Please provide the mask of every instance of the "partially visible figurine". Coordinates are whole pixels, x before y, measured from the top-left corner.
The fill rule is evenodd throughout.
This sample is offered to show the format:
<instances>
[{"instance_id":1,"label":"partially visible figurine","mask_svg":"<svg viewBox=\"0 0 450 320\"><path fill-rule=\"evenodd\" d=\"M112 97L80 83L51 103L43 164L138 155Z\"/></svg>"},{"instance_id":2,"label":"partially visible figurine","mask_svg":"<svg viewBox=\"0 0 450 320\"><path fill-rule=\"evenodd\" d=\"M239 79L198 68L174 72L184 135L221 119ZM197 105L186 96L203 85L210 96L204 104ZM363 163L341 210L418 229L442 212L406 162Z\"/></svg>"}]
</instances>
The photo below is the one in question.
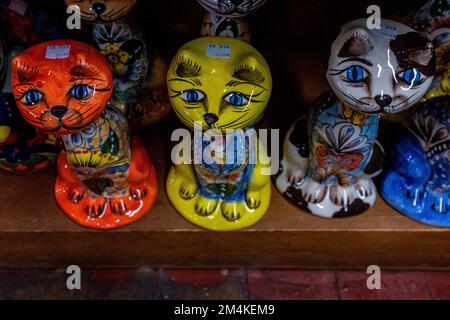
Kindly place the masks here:
<instances>
[{"instance_id":1,"label":"partially visible figurine","mask_svg":"<svg viewBox=\"0 0 450 320\"><path fill-rule=\"evenodd\" d=\"M168 78L169 93L174 111L182 122L191 129L195 129L192 150L175 149L173 152L175 165L170 169L166 184L166 189L169 199L180 214L192 223L211 230L224 231L241 229L252 225L262 218L269 206L271 190L270 181L270 161L252 126L261 117L270 97L272 85L270 69L261 54L248 44L235 39L219 37L204 37L187 43L176 54L169 69Z\"/></svg>"},{"instance_id":2,"label":"partially visible figurine","mask_svg":"<svg viewBox=\"0 0 450 320\"><path fill-rule=\"evenodd\" d=\"M166 65L162 58L147 46L144 36L135 23L132 16L128 15L138 0L98 0L94 1L84 0L80 1L66 0L66 4L79 6L84 20L93 23L92 38L94 46L100 50L102 54L108 61L112 67L114 79L114 90L112 100L113 105L128 116L132 127L143 127L159 121L170 111L170 104L168 99L165 79L167 71Z\"/></svg>"},{"instance_id":3,"label":"partially visible figurine","mask_svg":"<svg viewBox=\"0 0 450 320\"><path fill-rule=\"evenodd\" d=\"M233 38L251 43L251 32L248 22L245 17L255 11L267 1L265 0L197 0L200 4L207 12L205 15L200 32L201 36L221 36Z\"/></svg>"},{"instance_id":4,"label":"partially visible figurine","mask_svg":"<svg viewBox=\"0 0 450 320\"><path fill-rule=\"evenodd\" d=\"M81 42L66 40L56 40L35 45L13 59L12 84L17 105L25 120L38 130L56 135L61 137L64 147L58 158L58 175L55 185L56 200L66 215L83 226L101 229L114 228L128 224L142 217L151 207L157 191L155 170L145 150L137 136L131 137L127 120L122 113L107 105L112 93L113 87L112 75L108 63L96 49Z\"/></svg>"},{"instance_id":5,"label":"partially visible figurine","mask_svg":"<svg viewBox=\"0 0 450 320\"><path fill-rule=\"evenodd\" d=\"M376 191L372 178L381 172L384 153L381 146L377 141L379 116L394 114L409 108L421 99L426 92L432 81L435 68L435 55L432 43L425 37L405 25L386 19L381 20L381 29L369 30L366 26L366 19L357 19L343 26L339 35L332 45L327 74L327 78L332 90L318 98L313 104L311 114L298 120L289 130L284 143L284 152L280 171L275 181L278 189L289 201L312 214L323 217L347 217L363 213L375 203Z\"/></svg>"},{"instance_id":6,"label":"partially visible figurine","mask_svg":"<svg viewBox=\"0 0 450 320\"><path fill-rule=\"evenodd\" d=\"M47 168L55 163L59 148L57 147L55 138L45 133L40 133L24 121L17 109L11 86L11 62L12 58L21 52L21 49L15 47L10 49L8 55L0 58L2 64L5 59L4 76L5 80L0 93L0 168L6 171L17 174L24 174L36 172ZM3 53L3 46L1 50Z\"/></svg>"},{"instance_id":7,"label":"partially visible figurine","mask_svg":"<svg viewBox=\"0 0 450 320\"><path fill-rule=\"evenodd\" d=\"M40 42L55 39L61 36L62 32L62 22L58 19L42 6L42 2L27 0L0 0L0 27L7 43L12 46L16 45L23 47L27 47Z\"/></svg>"},{"instance_id":8,"label":"partially visible figurine","mask_svg":"<svg viewBox=\"0 0 450 320\"><path fill-rule=\"evenodd\" d=\"M450 0L427 0L423 6L416 12L411 16L405 19L405 24L406 23L416 30L425 31L430 33L437 29L446 28L450 27Z\"/></svg>"},{"instance_id":9,"label":"partially visible figurine","mask_svg":"<svg viewBox=\"0 0 450 320\"><path fill-rule=\"evenodd\" d=\"M428 38L432 39L436 48L437 64L436 73L431 86L424 99L431 99L435 97L445 96L450 94L450 13L450 0L427 0L425 4L416 12L404 19L406 23L414 28L428 33Z\"/></svg>"},{"instance_id":10,"label":"partially visible figurine","mask_svg":"<svg viewBox=\"0 0 450 320\"><path fill-rule=\"evenodd\" d=\"M392 155L390 168L386 173L381 184L381 193L386 201L396 209L415 220L428 224L445 227L450 227L450 100L446 95L428 100L417 106L411 117L410 129L401 134L396 141Z\"/></svg>"},{"instance_id":11,"label":"partially visible figurine","mask_svg":"<svg viewBox=\"0 0 450 320\"><path fill-rule=\"evenodd\" d=\"M447 2L442 0L429 3L423 8L428 8L430 15L423 14L428 10L422 9L416 16L422 17L421 21L423 29L431 32L429 36L436 48L437 63L436 72L433 83L425 96L425 100L414 108L410 119L409 128L404 130L396 140L393 150L390 166L383 178L381 185L381 192L385 200L395 208L407 216L422 223L443 227L450 227L450 95L450 7Z\"/></svg>"}]
</instances>

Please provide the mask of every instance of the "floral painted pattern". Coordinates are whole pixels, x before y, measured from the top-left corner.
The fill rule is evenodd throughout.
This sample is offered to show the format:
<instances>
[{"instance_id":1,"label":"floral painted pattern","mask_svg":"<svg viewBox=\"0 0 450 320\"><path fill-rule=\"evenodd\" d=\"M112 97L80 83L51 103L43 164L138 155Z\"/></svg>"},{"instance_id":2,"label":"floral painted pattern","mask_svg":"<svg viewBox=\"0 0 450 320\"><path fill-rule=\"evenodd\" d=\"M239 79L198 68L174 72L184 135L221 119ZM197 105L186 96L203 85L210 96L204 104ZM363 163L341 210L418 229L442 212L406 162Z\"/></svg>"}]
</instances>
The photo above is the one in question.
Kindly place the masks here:
<instances>
[{"instance_id":1,"label":"floral painted pattern","mask_svg":"<svg viewBox=\"0 0 450 320\"><path fill-rule=\"evenodd\" d=\"M128 19L122 19L117 21L108 23L95 23L93 30L93 40L95 45L109 62L112 68L114 77L114 89L113 98L118 100L135 101L144 93L146 79L149 67L149 54L142 35Z\"/></svg>"},{"instance_id":2,"label":"floral painted pattern","mask_svg":"<svg viewBox=\"0 0 450 320\"><path fill-rule=\"evenodd\" d=\"M129 133L128 124L125 117L117 111L108 107L100 117L77 134L66 135L62 137L65 147L65 152L68 162L78 176L94 193L110 196L126 194L128 191L128 174L130 159L130 155L129 148L125 148L129 143ZM96 177L101 177L101 179L96 179Z\"/></svg>"},{"instance_id":3,"label":"floral painted pattern","mask_svg":"<svg viewBox=\"0 0 450 320\"><path fill-rule=\"evenodd\" d=\"M194 165L199 185L199 193L206 198L232 202L245 200L245 195L252 173L254 165L249 163L249 158L248 139L244 130L237 130L232 133L214 137L213 141L206 141L200 136L196 137L193 148L194 160L201 153L201 164ZM205 156L210 153L205 150L211 151L211 157ZM227 158L230 153L231 159ZM231 148L233 152L228 152Z\"/></svg>"},{"instance_id":4,"label":"floral painted pattern","mask_svg":"<svg viewBox=\"0 0 450 320\"><path fill-rule=\"evenodd\" d=\"M450 227L450 100L446 96L430 99L416 107L412 115L409 129L401 133L398 137L392 153L391 166L383 178L381 189L384 198L393 206L408 216L423 223L439 226Z\"/></svg>"},{"instance_id":5,"label":"floral painted pattern","mask_svg":"<svg viewBox=\"0 0 450 320\"><path fill-rule=\"evenodd\" d=\"M357 180L370 160L373 147L377 135L379 116L372 116L364 115L358 112L354 113L347 107L334 98L325 103L325 101L318 101L314 111L315 124L312 130L311 138L312 154L313 160L309 169L310 175L316 177L318 181L323 181L339 179L340 183L350 184Z\"/></svg>"}]
</instances>

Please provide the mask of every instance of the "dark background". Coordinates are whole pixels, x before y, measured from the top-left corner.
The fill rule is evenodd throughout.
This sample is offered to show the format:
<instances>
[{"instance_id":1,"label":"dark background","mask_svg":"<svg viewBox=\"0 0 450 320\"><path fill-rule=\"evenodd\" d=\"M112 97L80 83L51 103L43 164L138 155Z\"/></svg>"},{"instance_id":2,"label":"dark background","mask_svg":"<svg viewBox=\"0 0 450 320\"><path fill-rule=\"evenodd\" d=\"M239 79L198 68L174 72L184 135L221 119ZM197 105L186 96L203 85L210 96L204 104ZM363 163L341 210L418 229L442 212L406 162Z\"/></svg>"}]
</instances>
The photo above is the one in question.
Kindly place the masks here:
<instances>
[{"instance_id":1,"label":"dark background","mask_svg":"<svg viewBox=\"0 0 450 320\"><path fill-rule=\"evenodd\" d=\"M263 7L249 17L252 27L255 45L262 50L276 48L317 48L326 49L338 32L341 25L350 20L366 16L366 8L370 5L380 5L382 17L387 18L393 18L406 15L416 11L426 1L416 0L401 1L373 0L342 0L338 1L324 0L301 1L297 0L267 0ZM163 50L175 50L189 40L197 37L204 12L203 8L194 0L140 0L132 13L135 17L140 27L144 30L149 41L156 48ZM62 21L66 18L64 0L40 1L32 1L42 7L46 7ZM75 34L71 32L68 36Z\"/></svg>"}]
</instances>

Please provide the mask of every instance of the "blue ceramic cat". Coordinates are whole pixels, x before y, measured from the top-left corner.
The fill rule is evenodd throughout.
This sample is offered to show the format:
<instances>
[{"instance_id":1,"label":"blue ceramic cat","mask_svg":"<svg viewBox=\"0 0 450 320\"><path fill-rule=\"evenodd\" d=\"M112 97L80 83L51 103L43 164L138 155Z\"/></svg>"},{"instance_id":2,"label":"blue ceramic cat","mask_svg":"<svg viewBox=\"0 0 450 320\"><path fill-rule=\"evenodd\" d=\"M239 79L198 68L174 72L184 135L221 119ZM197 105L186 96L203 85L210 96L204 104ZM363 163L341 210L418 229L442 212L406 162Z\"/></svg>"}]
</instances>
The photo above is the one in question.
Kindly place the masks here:
<instances>
[{"instance_id":1,"label":"blue ceramic cat","mask_svg":"<svg viewBox=\"0 0 450 320\"><path fill-rule=\"evenodd\" d=\"M412 115L409 128L402 133L396 143L392 153L391 168L385 175L381 185L381 192L385 200L396 209L417 221L437 226L450 227L450 100L448 96L443 96L428 100L416 107Z\"/></svg>"},{"instance_id":2,"label":"blue ceramic cat","mask_svg":"<svg viewBox=\"0 0 450 320\"><path fill-rule=\"evenodd\" d=\"M450 37L449 10L447 5L447 11L440 13L441 18L433 17L423 29L430 31L434 30L429 36L433 41L436 48L437 65L435 78L425 97L425 101L415 107L410 119L409 127L398 137L393 150L390 168L384 176L381 185L381 193L385 200L392 206L407 216L422 223L443 227L450 227L450 98ZM445 28L434 29L438 21L447 24ZM434 8L432 4L428 8Z\"/></svg>"}]
</instances>

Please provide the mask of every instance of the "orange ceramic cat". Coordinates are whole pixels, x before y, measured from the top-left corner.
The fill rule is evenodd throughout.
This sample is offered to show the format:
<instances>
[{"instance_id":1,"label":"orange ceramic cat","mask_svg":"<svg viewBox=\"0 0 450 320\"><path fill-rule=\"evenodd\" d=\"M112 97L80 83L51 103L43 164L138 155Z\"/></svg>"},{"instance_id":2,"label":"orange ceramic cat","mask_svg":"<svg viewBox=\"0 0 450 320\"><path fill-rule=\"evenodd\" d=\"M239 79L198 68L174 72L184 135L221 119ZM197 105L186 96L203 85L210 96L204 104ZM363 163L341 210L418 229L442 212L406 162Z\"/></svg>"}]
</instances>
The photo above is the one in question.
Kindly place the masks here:
<instances>
[{"instance_id":1,"label":"orange ceramic cat","mask_svg":"<svg viewBox=\"0 0 450 320\"><path fill-rule=\"evenodd\" d=\"M39 130L61 136L65 148L58 158L58 176L55 187L56 198L63 211L75 221L85 226L96 228L113 228L127 224L139 218L149 210L156 194L156 174L148 156L137 136L131 138L127 121L124 115L108 105L113 88L111 71L108 63L95 48L81 42L66 40L59 40L39 44L31 47L13 60L12 84L17 106L27 122Z\"/></svg>"}]
</instances>

